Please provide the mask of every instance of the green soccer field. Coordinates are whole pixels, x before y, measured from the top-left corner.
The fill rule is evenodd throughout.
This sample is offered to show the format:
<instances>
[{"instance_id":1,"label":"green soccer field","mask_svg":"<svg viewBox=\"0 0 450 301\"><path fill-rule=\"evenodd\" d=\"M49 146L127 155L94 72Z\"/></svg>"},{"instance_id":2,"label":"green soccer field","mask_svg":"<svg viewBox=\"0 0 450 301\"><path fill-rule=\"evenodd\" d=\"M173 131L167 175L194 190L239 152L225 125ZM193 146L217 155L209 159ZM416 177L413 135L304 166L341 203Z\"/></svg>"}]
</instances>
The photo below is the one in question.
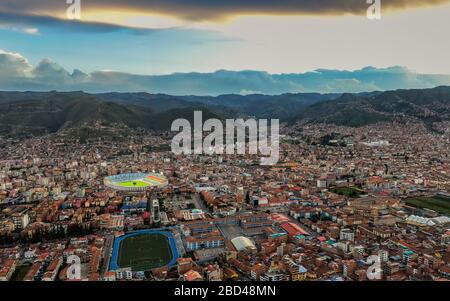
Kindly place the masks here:
<instances>
[{"instance_id":1,"label":"green soccer field","mask_svg":"<svg viewBox=\"0 0 450 301\"><path fill-rule=\"evenodd\" d=\"M409 205L411 205L418 208L427 208L446 215L450 216L450 198L442 196L434 196L430 197L414 197L405 199L405 203Z\"/></svg>"},{"instance_id":2,"label":"green soccer field","mask_svg":"<svg viewBox=\"0 0 450 301\"><path fill-rule=\"evenodd\" d=\"M118 260L118 265L122 268L130 267L134 270L148 270L157 267L163 266L169 263L172 257L172 255L167 237L160 234L141 234L143 235L134 236L124 239L120 245Z\"/></svg>"},{"instance_id":3,"label":"green soccer field","mask_svg":"<svg viewBox=\"0 0 450 301\"><path fill-rule=\"evenodd\" d=\"M131 181L119 182L115 184L118 186L130 188L128 187L146 187L150 186L150 184L139 180L134 180L136 181Z\"/></svg>"}]
</instances>

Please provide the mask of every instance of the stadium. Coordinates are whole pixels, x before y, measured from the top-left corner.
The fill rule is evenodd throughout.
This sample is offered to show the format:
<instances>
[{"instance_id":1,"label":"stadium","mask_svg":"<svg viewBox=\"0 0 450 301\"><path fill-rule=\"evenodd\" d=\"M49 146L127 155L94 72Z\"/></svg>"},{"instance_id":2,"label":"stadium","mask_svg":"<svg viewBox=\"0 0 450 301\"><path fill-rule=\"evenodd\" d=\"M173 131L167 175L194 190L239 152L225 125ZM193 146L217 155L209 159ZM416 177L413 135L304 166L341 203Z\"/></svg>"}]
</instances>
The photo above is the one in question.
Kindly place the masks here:
<instances>
[{"instance_id":1,"label":"stadium","mask_svg":"<svg viewBox=\"0 0 450 301\"><path fill-rule=\"evenodd\" d=\"M169 228L162 229L150 229L130 232L115 238L113 246L110 264L110 271L114 271L131 268L132 271L144 271L159 267L166 266L171 267L175 266L179 255L174 237Z\"/></svg>"},{"instance_id":2,"label":"stadium","mask_svg":"<svg viewBox=\"0 0 450 301\"><path fill-rule=\"evenodd\" d=\"M126 174L122 174L110 176L104 179L104 185L110 188L121 191L144 191L150 188L157 187L164 187L168 185L168 181L166 177L160 174L152 173L130 173Z\"/></svg>"}]
</instances>

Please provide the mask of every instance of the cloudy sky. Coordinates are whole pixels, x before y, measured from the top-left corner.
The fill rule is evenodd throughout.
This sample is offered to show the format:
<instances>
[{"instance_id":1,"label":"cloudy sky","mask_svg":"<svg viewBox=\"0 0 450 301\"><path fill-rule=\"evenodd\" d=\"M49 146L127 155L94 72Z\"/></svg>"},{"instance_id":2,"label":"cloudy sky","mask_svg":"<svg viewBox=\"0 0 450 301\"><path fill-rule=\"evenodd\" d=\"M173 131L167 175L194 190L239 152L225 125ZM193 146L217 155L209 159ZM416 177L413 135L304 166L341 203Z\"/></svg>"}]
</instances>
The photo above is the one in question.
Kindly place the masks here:
<instances>
[{"instance_id":1,"label":"cloudy sky","mask_svg":"<svg viewBox=\"0 0 450 301\"><path fill-rule=\"evenodd\" d=\"M8 90L15 89L42 90L49 89L68 90L78 88L95 92L107 90L162 92L168 93L207 94L258 92L271 93L305 91L331 92L344 90L349 92L391 88L428 87L440 84L449 84L450 64L450 40L447 32L450 27L450 0L381 0L382 20L369 20L366 16L368 5L365 0L157 0L81 0L81 20L68 20L66 0L0 0L0 89ZM218 70L256 70L265 72L215 72Z\"/></svg>"}]
</instances>

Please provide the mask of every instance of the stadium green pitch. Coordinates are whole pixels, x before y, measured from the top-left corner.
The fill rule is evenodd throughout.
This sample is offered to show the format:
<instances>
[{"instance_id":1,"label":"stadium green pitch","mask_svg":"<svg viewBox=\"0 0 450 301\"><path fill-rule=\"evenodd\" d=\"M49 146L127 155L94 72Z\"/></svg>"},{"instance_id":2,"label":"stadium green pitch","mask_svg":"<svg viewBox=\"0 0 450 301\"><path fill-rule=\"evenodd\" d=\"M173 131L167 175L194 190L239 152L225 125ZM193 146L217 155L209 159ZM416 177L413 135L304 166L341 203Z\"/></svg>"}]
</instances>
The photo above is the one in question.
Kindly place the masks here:
<instances>
[{"instance_id":1,"label":"stadium green pitch","mask_svg":"<svg viewBox=\"0 0 450 301\"><path fill-rule=\"evenodd\" d=\"M155 173L127 173L123 174L112 175L104 178L104 184L106 187L121 191L143 191L154 187L159 188L166 187L168 184L168 180L164 175Z\"/></svg>"},{"instance_id":2,"label":"stadium green pitch","mask_svg":"<svg viewBox=\"0 0 450 301\"><path fill-rule=\"evenodd\" d=\"M147 187L151 186L151 184L138 180L134 181L130 181L120 182L116 183L117 186L130 188L131 187Z\"/></svg>"},{"instance_id":3,"label":"stadium green pitch","mask_svg":"<svg viewBox=\"0 0 450 301\"><path fill-rule=\"evenodd\" d=\"M144 234L128 237L121 241L118 256L118 264L120 268L127 268L131 267L131 269L137 271L150 269L163 266L168 264L172 258L172 254L169 243L168 238L164 235L153 233Z\"/></svg>"}]
</instances>

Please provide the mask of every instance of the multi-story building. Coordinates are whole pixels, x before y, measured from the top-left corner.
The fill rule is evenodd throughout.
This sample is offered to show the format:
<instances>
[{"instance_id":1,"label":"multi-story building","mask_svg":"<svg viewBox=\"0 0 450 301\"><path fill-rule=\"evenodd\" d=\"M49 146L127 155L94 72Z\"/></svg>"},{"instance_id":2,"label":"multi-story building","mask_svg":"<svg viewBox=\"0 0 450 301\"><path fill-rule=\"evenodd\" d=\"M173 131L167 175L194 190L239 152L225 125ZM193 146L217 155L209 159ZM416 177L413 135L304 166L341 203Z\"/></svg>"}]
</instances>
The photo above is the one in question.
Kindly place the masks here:
<instances>
[{"instance_id":1,"label":"multi-story building","mask_svg":"<svg viewBox=\"0 0 450 301\"><path fill-rule=\"evenodd\" d=\"M340 234L340 240L345 240L354 241L355 239L355 235L354 231L350 229L344 228L345 229L341 229Z\"/></svg>"},{"instance_id":2,"label":"multi-story building","mask_svg":"<svg viewBox=\"0 0 450 301\"><path fill-rule=\"evenodd\" d=\"M387 262L389 259L389 252L386 250L382 249L378 251L378 255L381 262Z\"/></svg>"},{"instance_id":3,"label":"multi-story building","mask_svg":"<svg viewBox=\"0 0 450 301\"><path fill-rule=\"evenodd\" d=\"M2 263L2 267L0 269L0 281L9 281L15 271L17 263L17 261L12 259L9 259Z\"/></svg>"},{"instance_id":4,"label":"multi-story building","mask_svg":"<svg viewBox=\"0 0 450 301\"><path fill-rule=\"evenodd\" d=\"M12 220L15 226L15 228L21 230L26 228L30 221L29 215L25 212L21 212L23 213L16 213L12 214Z\"/></svg>"},{"instance_id":5,"label":"multi-story building","mask_svg":"<svg viewBox=\"0 0 450 301\"><path fill-rule=\"evenodd\" d=\"M195 236L190 236L185 239L186 248L188 251L192 251L204 248L217 248L223 246L225 242L225 239L221 236L217 234L212 233L210 234L206 234Z\"/></svg>"}]
</instances>

